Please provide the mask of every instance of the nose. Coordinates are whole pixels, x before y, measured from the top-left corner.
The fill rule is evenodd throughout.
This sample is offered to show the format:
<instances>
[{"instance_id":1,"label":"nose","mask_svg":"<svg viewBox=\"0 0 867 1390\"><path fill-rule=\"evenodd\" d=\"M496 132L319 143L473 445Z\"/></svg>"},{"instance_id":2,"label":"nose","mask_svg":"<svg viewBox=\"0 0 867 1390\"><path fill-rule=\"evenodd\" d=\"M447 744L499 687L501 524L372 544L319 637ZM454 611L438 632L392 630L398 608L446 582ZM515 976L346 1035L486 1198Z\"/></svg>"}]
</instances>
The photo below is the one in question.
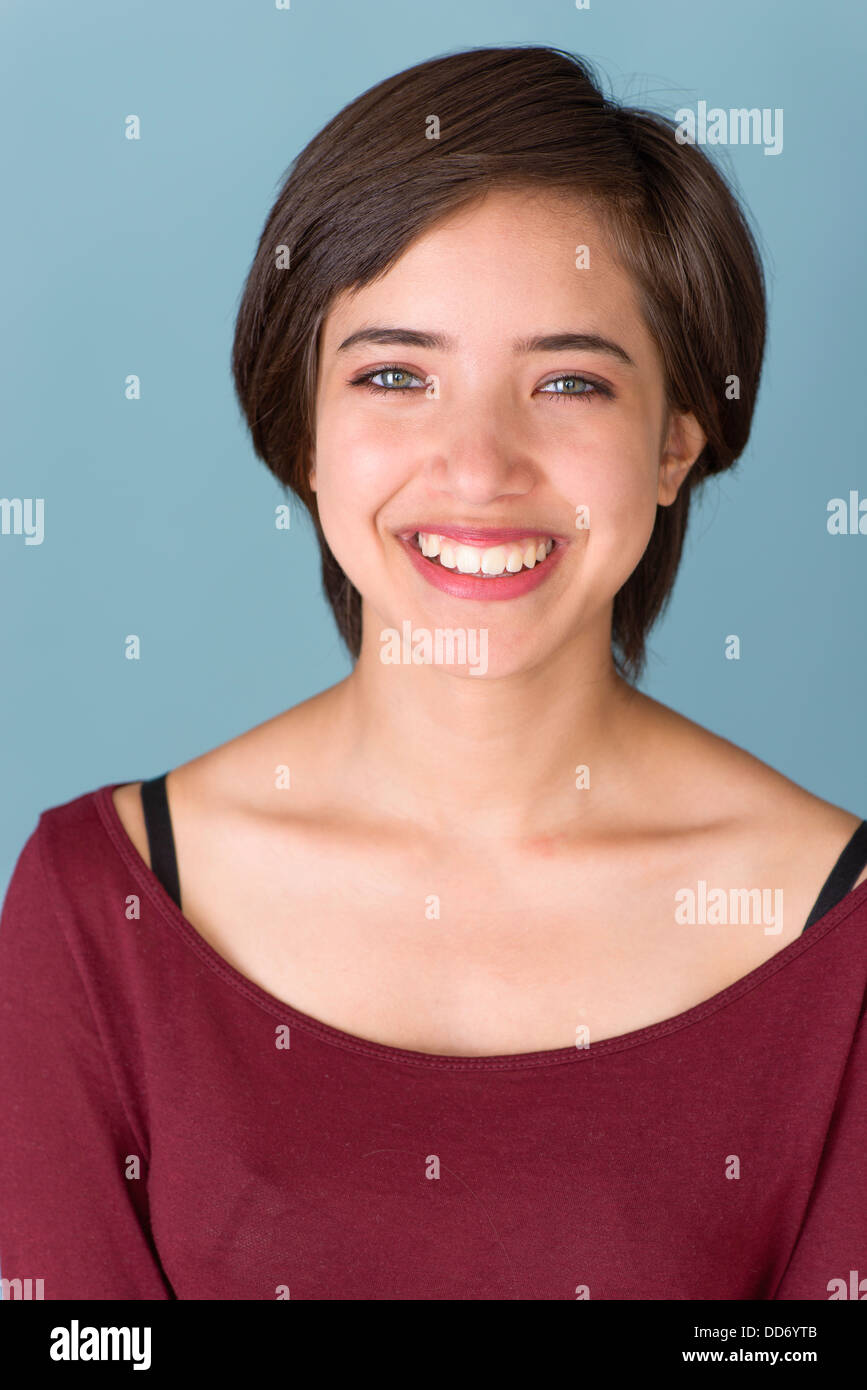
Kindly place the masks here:
<instances>
[{"instance_id":1,"label":"nose","mask_svg":"<svg viewBox=\"0 0 867 1390\"><path fill-rule=\"evenodd\" d=\"M524 442L517 424L512 420L507 407L487 405L480 409L466 401L447 406L431 443L431 450L425 472L428 483L434 489L470 506L484 507L502 497L526 495L534 485L538 471L528 444Z\"/></svg>"}]
</instances>

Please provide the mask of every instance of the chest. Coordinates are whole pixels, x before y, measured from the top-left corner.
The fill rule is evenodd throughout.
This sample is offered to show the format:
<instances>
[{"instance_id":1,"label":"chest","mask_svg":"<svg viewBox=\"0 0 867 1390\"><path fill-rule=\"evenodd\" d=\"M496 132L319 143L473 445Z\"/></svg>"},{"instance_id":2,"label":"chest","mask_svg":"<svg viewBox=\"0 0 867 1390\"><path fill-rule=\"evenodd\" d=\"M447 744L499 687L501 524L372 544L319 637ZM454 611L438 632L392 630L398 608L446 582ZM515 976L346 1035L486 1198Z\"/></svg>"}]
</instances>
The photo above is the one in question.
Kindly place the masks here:
<instances>
[{"instance_id":1,"label":"chest","mask_svg":"<svg viewBox=\"0 0 867 1390\"><path fill-rule=\"evenodd\" d=\"M262 858L260 842L199 863L190 849L182 882L184 912L203 937L240 972L286 1004L347 1033L410 1050L464 1056L548 1050L611 1038L662 1021L703 1002L759 965L798 934L794 918L773 920L774 898L732 898L731 872L717 874L726 901L714 896L714 877L690 884L682 862L560 855L507 861L500 855L430 854L424 846L342 846L340 852L290 843Z\"/></svg>"},{"instance_id":2,"label":"chest","mask_svg":"<svg viewBox=\"0 0 867 1390\"><path fill-rule=\"evenodd\" d=\"M150 1094L153 1146L149 1186L154 1235L163 1266L179 1297L234 1299L511 1299L768 1298L786 1264L821 1145L821 1126L804 1122L781 1152L778 1136L796 1103L796 1086L779 1084L786 1051L799 1045L797 1017L772 1056L753 1055L743 1042L754 1034L746 1000L715 1036L714 1085L683 1037L597 1058L590 1051L560 1065L508 1070L444 1070L363 1056L294 1026L289 1049L263 1048L262 1020L251 1015L250 1035L231 1030L226 1045L186 1057L182 1039L171 1048L200 1078L195 1092L180 1092L175 1074Z\"/></svg>"}]
</instances>

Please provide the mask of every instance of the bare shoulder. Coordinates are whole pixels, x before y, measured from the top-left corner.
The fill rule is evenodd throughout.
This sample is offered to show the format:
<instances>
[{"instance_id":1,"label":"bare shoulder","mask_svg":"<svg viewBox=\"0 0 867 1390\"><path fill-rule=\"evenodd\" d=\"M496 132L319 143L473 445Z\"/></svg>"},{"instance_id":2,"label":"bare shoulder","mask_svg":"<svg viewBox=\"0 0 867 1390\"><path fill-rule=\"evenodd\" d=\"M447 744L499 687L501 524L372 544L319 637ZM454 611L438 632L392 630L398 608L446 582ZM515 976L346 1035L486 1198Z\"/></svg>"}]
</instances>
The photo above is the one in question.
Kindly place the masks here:
<instances>
[{"instance_id":1,"label":"bare shoulder","mask_svg":"<svg viewBox=\"0 0 867 1390\"><path fill-rule=\"evenodd\" d=\"M220 838L278 815L285 816L287 801L280 793L291 784L293 775L323 793L326 783L325 764L339 756L333 739L329 740L328 716L329 698L337 687L332 688L299 704L168 771L166 787L175 839L184 841L187 848L197 837L213 837L219 827ZM141 799L141 780L119 786L111 793L119 819L139 854L150 867L149 847ZM303 803L310 807L316 798L308 794Z\"/></svg>"},{"instance_id":2,"label":"bare shoulder","mask_svg":"<svg viewBox=\"0 0 867 1390\"><path fill-rule=\"evenodd\" d=\"M333 717L334 697L339 685L315 695L172 770L167 777L168 798L181 809L197 809L200 814L272 816L277 808L284 815L288 800L283 793L290 788L304 791L303 804L313 806L317 784L324 792L330 784L330 773L342 757L340 721Z\"/></svg>"},{"instance_id":3,"label":"bare shoulder","mask_svg":"<svg viewBox=\"0 0 867 1390\"><path fill-rule=\"evenodd\" d=\"M113 790L112 797L118 816L127 834L145 863L150 867L150 857L141 798L141 781L119 785Z\"/></svg>"},{"instance_id":4,"label":"bare shoulder","mask_svg":"<svg viewBox=\"0 0 867 1390\"><path fill-rule=\"evenodd\" d=\"M744 844L751 842L765 865L803 863L807 874L814 874L825 864L829 869L863 818L811 792L748 751L664 705L645 697L645 715L672 763L672 770L665 780L690 822L699 826L709 813L716 823L728 824ZM856 882L867 880L867 867Z\"/></svg>"}]
</instances>

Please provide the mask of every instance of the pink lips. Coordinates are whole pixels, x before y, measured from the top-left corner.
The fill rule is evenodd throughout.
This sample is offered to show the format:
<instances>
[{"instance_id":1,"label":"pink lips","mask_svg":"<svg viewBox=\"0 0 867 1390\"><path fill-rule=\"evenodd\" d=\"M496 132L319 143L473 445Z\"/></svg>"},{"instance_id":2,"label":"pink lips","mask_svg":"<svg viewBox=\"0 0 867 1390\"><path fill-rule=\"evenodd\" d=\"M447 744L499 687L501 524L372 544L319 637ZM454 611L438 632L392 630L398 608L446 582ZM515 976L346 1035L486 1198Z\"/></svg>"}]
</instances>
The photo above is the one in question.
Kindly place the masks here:
<instances>
[{"instance_id":1,"label":"pink lips","mask_svg":"<svg viewBox=\"0 0 867 1390\"><path fill-rule=\"evenodd\" d=\"M422 555L412 538L417 534L414 530L408 534L401 534L398 538L414 566L427 582L453 597L485 601L517 598L537 588L555 568L565 547L557 543L544 560L539 562L531 569L524 569L515 574L484 578L476 574L465 574L444 567ZM534 532L526 530L495 530L476 532L463 528L436 529L431 527L431 532L465 544L489 546L510 540L519 540L534 536Z\"/></svg>"}]
</instances>

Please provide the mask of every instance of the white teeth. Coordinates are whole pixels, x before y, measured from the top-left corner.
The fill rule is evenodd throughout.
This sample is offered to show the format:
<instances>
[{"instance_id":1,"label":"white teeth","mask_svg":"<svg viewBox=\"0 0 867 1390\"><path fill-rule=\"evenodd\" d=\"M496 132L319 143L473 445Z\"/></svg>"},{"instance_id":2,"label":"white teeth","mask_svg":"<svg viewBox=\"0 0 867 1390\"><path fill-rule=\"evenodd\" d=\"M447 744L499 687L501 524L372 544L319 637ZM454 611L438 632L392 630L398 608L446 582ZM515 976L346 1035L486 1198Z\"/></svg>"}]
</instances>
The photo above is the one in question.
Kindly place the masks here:
<instances>
[{"instance_id":1,"label":"white teeth","mask_svg":"<svg viewBox=\"0 0 867 1390\"><path fill-rule=\"evenodd\" d=\"M507 561L507 550L505 546L499 546L486 551L482 554L481 568L483 573L490 575L501 575L505 569Z\"/></svg>"},{"instance_id":2,"label":"white teeth","mask_svg":"<svg viewBox=\"0 0 867 1390\"><path fill-rule=\"evenodd\" d=\"M442 541L440 547L439 560L441 565L452 569L456 567L455 547L447 541Z\"/></svg>"},{"instance_id":3,"label":"white teeth","mask_svg":"<svg viewBox=\"0 0 867 1390\"><path fill-rule=\"evenodd\" d=\"M464 545L458 545L455 549L455 560L457 570L462 573L478 573L481 567L482 554L477 549Z\"/></svg>"},{"instance_id":4,"label":"white teeth","mask_svg":"<svg viewBox=\"0 0 867 1390\"><path fill-rule=\"evenodd\" d=\"M537 563L541 563L553 549L554 541L550 538L529 537L525 540L487 548L482 548L453 542L434 533L417 533L419 547L423 555L431 559L438 558L442 566L463 573L494 577L507 573L516 574L524 568L532 569Z\"/></svg>"}]
</instances>

